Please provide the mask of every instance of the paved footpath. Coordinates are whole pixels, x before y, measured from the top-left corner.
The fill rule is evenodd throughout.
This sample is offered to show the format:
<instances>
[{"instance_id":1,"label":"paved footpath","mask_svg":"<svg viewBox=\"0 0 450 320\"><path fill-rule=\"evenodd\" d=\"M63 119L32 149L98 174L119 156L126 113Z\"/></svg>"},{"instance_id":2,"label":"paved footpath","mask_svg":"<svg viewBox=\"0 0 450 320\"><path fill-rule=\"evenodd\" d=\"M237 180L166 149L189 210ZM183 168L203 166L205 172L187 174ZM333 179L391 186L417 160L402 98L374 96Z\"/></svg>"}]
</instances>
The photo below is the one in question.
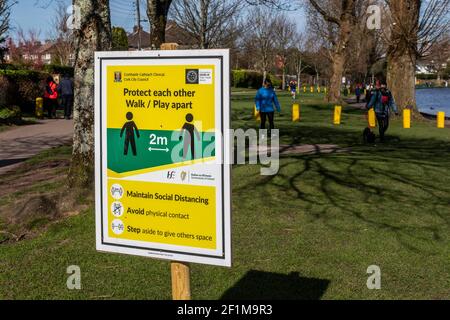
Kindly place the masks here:
<instances>
[{"instance_id":1,"label":"paved footpath","mask_svg":"<svg viewBox=\"0 0 450 320\"><path fill-rule=\"evenodd\" d=\"M73 120L55 119L57 120L42 120L37 123L32 125L18 126L12 129L0 133L0 174L12 170L16 167L23 161L47 149L72 142L73 130Z\"/></svg>"}]
</instances>

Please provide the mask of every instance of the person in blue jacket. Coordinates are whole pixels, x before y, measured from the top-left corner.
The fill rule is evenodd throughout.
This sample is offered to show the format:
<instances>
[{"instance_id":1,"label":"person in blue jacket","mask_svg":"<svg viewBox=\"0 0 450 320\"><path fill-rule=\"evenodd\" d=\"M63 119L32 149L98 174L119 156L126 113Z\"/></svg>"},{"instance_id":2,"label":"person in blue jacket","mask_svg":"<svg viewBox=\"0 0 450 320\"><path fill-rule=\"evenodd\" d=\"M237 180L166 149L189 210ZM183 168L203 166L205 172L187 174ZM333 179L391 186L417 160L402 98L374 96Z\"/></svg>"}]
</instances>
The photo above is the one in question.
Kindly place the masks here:
<instances>
[{"instance_id":1,"label":"person in blue jacket","mask_svg":"<svg viewBox=\"0 0 450 320\"><path fill-rule=\"evenodd\" d=\"M261 129L265 129L266 121L268 117L269 121L270 127L269 134L271 130L275 128L274 121L274 117L275 111L274 104L277 111L281 113L281 108L276 94L273 87L272 83L270 79L266 79L264 82L263 87L258 90L255 99L256 108L259 113L260 111L261 121Z\"/></svg>"},{"instance_id":2,"label":"person in blue jacket","mask_svg":"<svg viewBox=\"0 0 450 320\"><path fill-rule=\"evenodd\" d=\"M398 110L391 92L387 88L385 83L381 84L377 81L376 88L372 93L371 99L367 105L367 109L375 108L374 109L379 128L381 142L385 141L384 140L385 134L389 127L389 121L391 109L397 116Z\"/></svg>"}]
</instances>

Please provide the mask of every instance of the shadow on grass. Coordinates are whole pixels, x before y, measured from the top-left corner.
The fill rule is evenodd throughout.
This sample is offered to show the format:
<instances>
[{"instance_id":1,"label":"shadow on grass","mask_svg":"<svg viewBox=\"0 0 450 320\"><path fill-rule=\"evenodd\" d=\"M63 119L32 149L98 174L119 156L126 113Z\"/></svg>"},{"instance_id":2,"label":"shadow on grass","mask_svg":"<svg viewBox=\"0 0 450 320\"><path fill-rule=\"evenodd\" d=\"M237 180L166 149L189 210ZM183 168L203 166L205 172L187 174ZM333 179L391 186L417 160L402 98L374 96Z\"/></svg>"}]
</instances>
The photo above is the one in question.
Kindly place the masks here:
<instances>
[{"instance_id":1,"label":"shadow on grass","mask_svg":"<svg viewBox=\"0 0 450 320\"><path fill-rule=\"evenodd\" d=\"M244 275L235 285L224 293L221 298L223 300L319 300L325 293L330 283L328 280L300 277L298 273L290 273L289 275L251 270Z\"/></svg>"},{"instance_id":2,"label":"shadow on grass","mask_svg":"<svg viewBox=\"0 0 450 320\"><path fill-rule=\"evenodd\" d=\"M8 166L22 162L28 159L26 158L20 158L16 159L10 159L0 160L0 168L7 166Z\"/></svg>"},{"instance_id":3,"label":"shadow on grass","mask_svg":"<svg viewBox=\"0 0 450 320\"><path fill-rule=\"evenodd\" d=\"M352 233L360 232L362 225L392 233L401 245L407 249L419 253L436 253L434 244L445 243L450 225L450 156L450 142L446 140L432 139L421 139L405 136L388 136L386 143L375 145L362 144L358 132L334 128L318 127L299 127L280 131L284 139L291 141L291 145L310 143L328 143L348 147L352 150L348 152L325 154L296 154L282 155L279 174L261 178L257 174L250 178L250 182L233 191L242 192L257 189L257 194L270 194L275 190L285 197L280 202L280 206L287 201L297 201L295 212L307 214L314 220L320 220L330 228L339 232ZM345 226L341 219L351 222Z\"/></svg>"}]
</instances>

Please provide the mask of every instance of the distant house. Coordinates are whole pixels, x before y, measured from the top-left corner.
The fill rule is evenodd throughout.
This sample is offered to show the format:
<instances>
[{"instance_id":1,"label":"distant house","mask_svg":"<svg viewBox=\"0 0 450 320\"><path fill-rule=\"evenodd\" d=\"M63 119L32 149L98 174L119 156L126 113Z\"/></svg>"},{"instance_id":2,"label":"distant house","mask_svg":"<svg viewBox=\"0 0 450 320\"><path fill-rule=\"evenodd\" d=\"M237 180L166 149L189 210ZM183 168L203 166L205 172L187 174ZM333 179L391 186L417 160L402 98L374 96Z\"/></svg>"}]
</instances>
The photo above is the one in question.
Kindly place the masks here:
<instances>
[{"instance_id":1,"label":"distant house","mask_svg":"<svg viewBox=\"0 0 450 320\"><path fill-rule=\"evenodd\" d=\"M37 54L36 54L43 64L51 64L55 49L55 43L51 41L46 41L45 43L37 48Z\"/></svg>"},{"instance_id":2,"label":"distant house","mask_svg":"<svg viewBox=\"0 0 450 320\"><path fill-rule=\"evenodd\" d=\"M9 52L5 56L5 62L10 63L20 60L31 62L34 64L42 65L45 64L50 64L56 60L57 54L57 49L58 43L54 41L47 40L43 43L39 41L23 43L16 45L10 40L8 43ZM70 63L73 63L74 59L74 54L72 53L69 58Z\"/></svg>"},{"instance_id":3,"label":"distant house","mask_svg":"<svg viewBox=\"0 0 450 320\"><path fill-rule=\"evenodd\" d=\"M140 31L137 26L134 26L133 31L133 32L128 35L128 44L129 50L138 50L139 46L139 40L141 45L140 44L141 49L150 49L150 33L144 31L142 27L140 27Z\"/></svg>"},{"instance_id":4,"label":"distant house","mask_svg":"<svg viewBox=\"0 0 450 320\"><path fill-rule=\"evenodd\" d=\"M185 49L190 48L197 48L196 43L192 36L188 32L172 21L168 21L166 28L166 43L177 43L180 47ZM138 50L140 40L141 48L143 50L147 50L151 49L151 42L150 33L146 32L141 26L140 31L137 26L134 26L133 31L128 36L128 40L129 50Z\"/></svg>"}]
</instances>

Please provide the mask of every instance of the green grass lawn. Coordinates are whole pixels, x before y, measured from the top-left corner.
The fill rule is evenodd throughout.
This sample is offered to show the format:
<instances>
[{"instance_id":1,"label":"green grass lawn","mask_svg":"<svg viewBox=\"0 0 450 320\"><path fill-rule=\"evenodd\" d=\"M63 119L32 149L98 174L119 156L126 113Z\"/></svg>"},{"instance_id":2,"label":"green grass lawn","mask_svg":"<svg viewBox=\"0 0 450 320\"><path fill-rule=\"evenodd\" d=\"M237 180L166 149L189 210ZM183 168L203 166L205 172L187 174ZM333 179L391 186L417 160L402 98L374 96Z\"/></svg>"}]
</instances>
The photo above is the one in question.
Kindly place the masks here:
<instances>
[{"instance_id":1,"label":"green grass lawn","mask_svg":"<svg viewBox=\"0 0 450 320\"><path fill-rule=\"evenodd\" d=\"M231 269L192 264L191 286L194 299L286 298L296 299L450 299L450 129L440 130L431 122L414 123L411 130L402 129L400 119L393 119L386 143L373 146L362 144L362 131L366 125L364 112L345 106L341 126L332 125L333 107L322 102L322 95L300 94L302 121L296 124L290 121L290 98L286 92L279 96L284 110L276 120L283 144L332 144L349 150L329 154L307 155L282 155L279 173L271 178L259 175L259 166L235 165L232 172L233 244L233 265ZM170 271L169 262L129 256L95 252L94 213L92 205L87 211L51 225L46 232L34 239L0 245L0 298L5 299L169 299L171 295ZM252 119L253 94L240 93L232 96L232 128L254 128L258 124ZM66 287L66 267L79 264L82 275L82 290L69 291ZM371 265L380 266L382 274L382 290L367 290L367 268ZM38 163L46 160L52 154L48 153L32 160ZM69 158L69 152L59 152Z\"/></svg>"}]
</instances>

